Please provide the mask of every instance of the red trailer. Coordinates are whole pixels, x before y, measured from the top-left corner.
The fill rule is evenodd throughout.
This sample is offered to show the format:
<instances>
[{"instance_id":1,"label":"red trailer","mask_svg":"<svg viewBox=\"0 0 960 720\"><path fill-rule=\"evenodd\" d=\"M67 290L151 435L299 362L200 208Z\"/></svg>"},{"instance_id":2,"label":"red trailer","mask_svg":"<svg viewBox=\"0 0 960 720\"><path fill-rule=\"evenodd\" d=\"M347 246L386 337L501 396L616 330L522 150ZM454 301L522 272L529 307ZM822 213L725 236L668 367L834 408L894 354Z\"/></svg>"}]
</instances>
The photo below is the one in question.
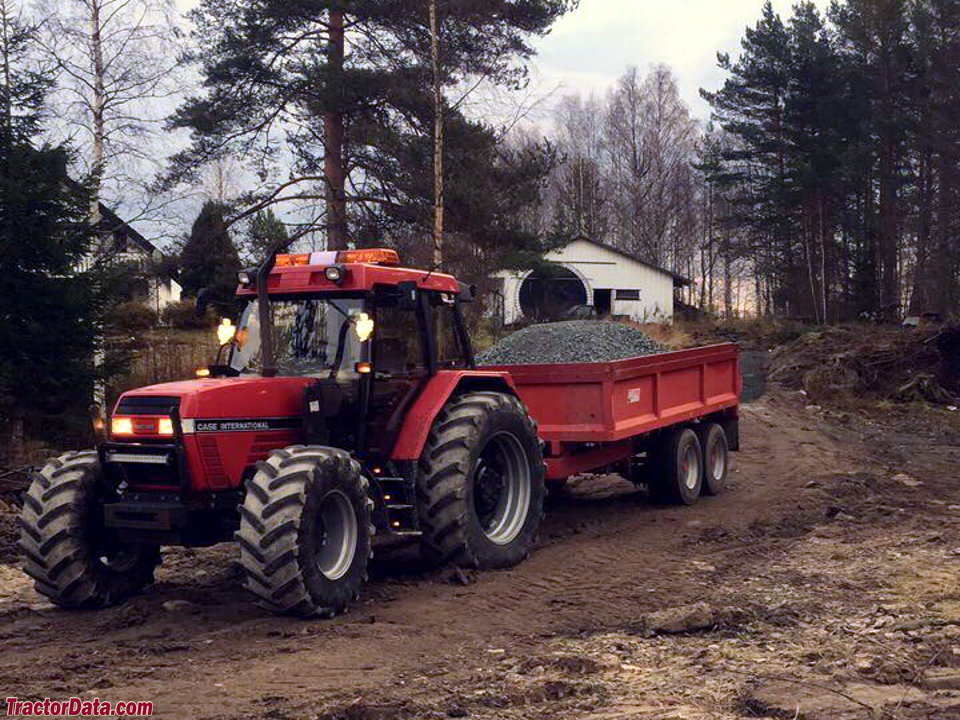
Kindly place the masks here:
<instances>
[{"instance_id":1,"label":"red trailer","mask_svg":"<svg viewBox=\"0 0 960 720\"><path fill-rule=\"evenodd\" d=\"M547 479L557 480L630 461L640 451L650 451L651 439L674 427L689 424L718 423L727 430L730 449L738 449L736 424L741 382L738 347L731 343L603 363L589 363L507 366L492 368L508 374L529 411L538 424L539 434L546 444Z\"/></svg>"}]
</instances>

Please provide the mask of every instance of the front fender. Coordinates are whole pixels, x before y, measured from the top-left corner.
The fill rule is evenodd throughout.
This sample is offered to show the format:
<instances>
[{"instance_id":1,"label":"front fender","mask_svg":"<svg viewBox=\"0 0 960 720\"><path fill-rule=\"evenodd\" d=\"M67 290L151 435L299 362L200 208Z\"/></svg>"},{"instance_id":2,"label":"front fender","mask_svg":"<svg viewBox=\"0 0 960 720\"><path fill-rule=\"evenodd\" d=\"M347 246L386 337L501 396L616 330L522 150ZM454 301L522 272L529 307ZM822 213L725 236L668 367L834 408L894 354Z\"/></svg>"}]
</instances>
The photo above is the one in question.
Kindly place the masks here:
<instances>
[{"instance_id":1,"label":"front fender","mask_svg":"<svg viewBox=\"0 0 960 720\"><path fill-rule=\"evenodd\" d=\"M452 395L462 391L492 390L517 396L515 385L509 373L501 371L461 370L446 370L439 372L428 380L421 394L407 412L389 459L397 461L414 461L419 459L435 419Z\"/></svg>"}]
</instances>

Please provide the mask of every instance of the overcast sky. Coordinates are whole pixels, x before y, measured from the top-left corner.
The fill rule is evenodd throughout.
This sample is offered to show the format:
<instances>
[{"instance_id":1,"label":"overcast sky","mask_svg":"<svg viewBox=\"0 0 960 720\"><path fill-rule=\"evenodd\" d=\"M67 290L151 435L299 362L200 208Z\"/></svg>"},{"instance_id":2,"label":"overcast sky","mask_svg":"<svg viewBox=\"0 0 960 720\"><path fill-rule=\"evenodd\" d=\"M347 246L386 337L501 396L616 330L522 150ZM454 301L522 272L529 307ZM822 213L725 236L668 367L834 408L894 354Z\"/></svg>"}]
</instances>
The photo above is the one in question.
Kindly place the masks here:
<instances>
[{"instance_id":1,"label":"overcast sky","mask_svg":"<svg viewBox=\"0 0 960 720\"><path fill-rule=\"evenodd\" d=\"M717 88L724 75L716 68L716 53L721 50L736 55L745 26L754 25L760 16L764 0L580 0L580 8L559 20L547 38L535 41L540 54L535 61L536 83L539 90L566 92L577 90L605 92L628 65L636 65L644 71L652 64L662 62L671 65L678 75L683 96L699 118L707 119L709 108L699 97L699 87ZM774 0L774 6L786 19L796 0ZM185 11L197 4L198 0L176 0L178 7ZM828 6L830 0L814 0L822 10Z\"/></svg>"},{"instance_id":2,"label":"overcast sky","mask_svg":"<svg viewBox=\"0 0 960 720\"><path fill-rule=\"evenodd\" d=\"M722 82L723 73L716 68L716 53L721 50L736 55L745 26L754 25L760 16L764 0L580 0L580 8L561 19L548 37L537 42L540 53L536 63L542 85L570 90L605 92L628 65L636 65L644 71L652 64L661 62L671 65L679 77L682 94L698 117L707 119L709 108L699 97L699 87L716 88ZM785 19L789 16L795 0L774 0L774 6ZM815 0L822 10L828 6L828 0Z\"/></svg>"}]
</instances>

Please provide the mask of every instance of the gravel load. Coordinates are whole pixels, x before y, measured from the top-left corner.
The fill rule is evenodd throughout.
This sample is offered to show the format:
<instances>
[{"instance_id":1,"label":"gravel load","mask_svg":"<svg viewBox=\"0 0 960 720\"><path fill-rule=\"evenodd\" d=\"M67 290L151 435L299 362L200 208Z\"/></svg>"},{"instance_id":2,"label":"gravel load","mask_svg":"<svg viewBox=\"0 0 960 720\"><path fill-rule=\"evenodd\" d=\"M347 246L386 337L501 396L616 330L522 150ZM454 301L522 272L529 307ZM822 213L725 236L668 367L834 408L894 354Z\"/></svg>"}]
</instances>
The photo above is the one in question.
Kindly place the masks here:
<instances>
[{"instance_id":1,"label":"gravel load","mask_svg":"<svg viewBox=\"0 0 960 720\"><path fill-rule=\"evenodd\" d=\"M642 332L622 323L591 320L558 322L529 326L510 335L489 349L479 354L477 360L478 364L483 366L605 362L666 352L667 348L659 344Z\"/></svg>"}]
</instances>

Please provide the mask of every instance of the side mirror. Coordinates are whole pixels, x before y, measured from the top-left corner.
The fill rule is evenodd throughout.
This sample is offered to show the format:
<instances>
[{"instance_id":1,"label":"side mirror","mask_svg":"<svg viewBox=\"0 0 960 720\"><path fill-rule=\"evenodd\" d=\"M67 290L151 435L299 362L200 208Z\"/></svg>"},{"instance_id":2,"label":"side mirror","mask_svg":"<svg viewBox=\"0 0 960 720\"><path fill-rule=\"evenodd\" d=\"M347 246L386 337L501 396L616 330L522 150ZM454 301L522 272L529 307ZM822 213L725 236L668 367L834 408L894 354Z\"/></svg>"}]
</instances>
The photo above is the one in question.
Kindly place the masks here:
<instances>
[{"instance_id":1,"label":"side mirror","mask_svg":"<svg viewBox=\"0 0 960 720\"><path fill-rule=\"evenodd\" d=\"M210 292L209 288L202 288L197 292L195 313L197 317L203 317L206 313L208 307L210 303Z\"/></svg>"},{"instance_id":2,"label":"side mirror","mask_svg":"<svg viewBox=\"0 0 960 720\"><path fill-rule=\"evenodd\" d=\"M398 308L402 310L413 310L417 309L419 302L419 290L416 283L412 281L407 281L398 283L397 287L399 294Z\"/></svg>"},{"instance_id":3,"label":"side mirror","mask_svg":"<svg viewBox=\"0 0 960 720\"><path fill-rule=\"evenodd\" d=\"M476 297L477 289L476 285L469 285L458 281L460 292L457 300L462 303L471 303L475 301Z\"/></svg>"}]
</instances>

